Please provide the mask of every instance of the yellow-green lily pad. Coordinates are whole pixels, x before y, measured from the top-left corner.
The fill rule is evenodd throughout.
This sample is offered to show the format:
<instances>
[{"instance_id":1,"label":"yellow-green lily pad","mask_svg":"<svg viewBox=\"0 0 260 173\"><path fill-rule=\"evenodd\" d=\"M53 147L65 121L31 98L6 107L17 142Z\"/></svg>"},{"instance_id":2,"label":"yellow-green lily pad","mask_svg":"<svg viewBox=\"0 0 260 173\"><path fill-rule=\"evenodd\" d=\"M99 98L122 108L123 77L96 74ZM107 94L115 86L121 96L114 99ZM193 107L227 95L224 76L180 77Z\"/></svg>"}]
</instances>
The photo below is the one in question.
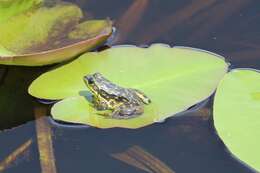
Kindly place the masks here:
<instances>
[{"instance_id":1,"label":"yellow-green lily pad","mask_svg":"<svg viewBox=\"0 0 260 173\"><path fill-rule=\"evenodd\" d=\"M0 23L4 23L6 21L11 17L17 15L26 11L38 8L43 1L43 0L8 0L1 0L0 3Z\"/></svg>"},{"instance_id":2,"label":"yellow-green lily pad","mask_svg":"<svg viewBox=\"0 0 260 173\"><path fill-rule=\"evenodd\" d=\"M0 64L11 65L15 65L38 66L56 63L70 59L81 53L92 49L98 45L103 43L112 34L112 23L109 19L103 20L91 20L83 21L84 17L80 8L75 5L68 3L60 3L53 6L42 6L38 8L32 8L16 15L11 16L6 20L0 24ZM19 5L15 5L16 9L20 10ZM7 10L5 9L7 12L9 6L6 6ZM10 10L14 10L12 5ZM19 3L22 7L23 3ZM32 3L35 4L39 6L37 3ZM3 47L5 51L2 51Z\"/></svg>"},{"instance_id":3,"label":"yellow-green lily pad","mask_svg":"<svg viewBox=\"0 0 260 173\"><path fill-rule=\"evenodd\" d=\"M218 134L221 138L229 150L238 158L256 170L260 171L260 152L259 148L260 144L260 87L260 74L259 72L247 69L235 69L229 73L225 75L225 76L218 87L215 97L214 104L214 124Z\"/></svg>"},{"instance_id":4,"label":"yellow-green lily pad","mask_svg":"<svg viewBox=\"0 0 260 173\"><path fill-rule=\"evenodd\" d=\"M29 93L33 96L40 98L56 100L66 98L66 99L54 105L52 112L54 119L71 122L87 124L93 126L103 128L117 127L134 128L142 127L158 121L161 121L168 117L184 110L210 96L214 91L218 83L226 72L228 67L223 58L215 54L201 50L182 47L175 47L171 48L160 44L155 44L148 48L128 47L116 47L100 52L95 52L87 53L75 60L63 66L46 73L42 75L33 82L29 88ZM144 114L136 118L125 120L118 120L104 117L97 114L85 97L87 92L87 88L83 81L83 76L95 72L99 72L112 81L117 84L126 87L139 89L144 92L152 101L151 105L146 106Z\"/></svg>"}]
</instances>

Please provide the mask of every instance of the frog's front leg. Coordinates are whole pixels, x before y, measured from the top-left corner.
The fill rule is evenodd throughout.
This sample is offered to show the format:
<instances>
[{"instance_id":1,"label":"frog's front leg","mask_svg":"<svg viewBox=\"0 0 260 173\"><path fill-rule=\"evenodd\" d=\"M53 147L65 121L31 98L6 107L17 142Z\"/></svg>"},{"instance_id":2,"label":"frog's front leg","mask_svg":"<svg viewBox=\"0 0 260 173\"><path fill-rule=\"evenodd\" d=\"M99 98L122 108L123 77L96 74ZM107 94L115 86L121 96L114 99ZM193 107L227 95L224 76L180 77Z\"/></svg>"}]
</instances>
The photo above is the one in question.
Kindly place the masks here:
<instances>
[{"instance_id":1,"label":"frog's front leg","mask_svg":"<svg viewBox=\"0 0 260 173\"><path fill-rule=\"evenodd\" d=\"M100 97L100 101L99 99L97 103L96 102L97 106L95 107L98 111L97 114L108 117L111 117L111 110L115 110L115 107L119 107L121 104L116 105L116 104L115 100L111 100L107 101L101 98Z\"/></svg>"},{"instance_id":2,"label":"frog's front leg","mask_svg":"<svg viewBox=\"0 0 260 173\"><path fill-rule=\"evenodd\" d=\"M140 115L144 112L143 107L144 106L135 106L125 105L121 105L117 107L113 110L113 111L111 115L112 118L121 119L127 119L136 117Z\"/></svg>"},{"instance_id":3,"label":"frog's front leg","mask_svg":"<svg viewBox=\"0 0 260 173\"><path fill-rule=\"evenodd\" d=\"M95 109L100 110L104 110L108 109L107 103L106 100L105 100L101 97L93 96L92 98L92 102Z\"/></svg>"}]
</instances>

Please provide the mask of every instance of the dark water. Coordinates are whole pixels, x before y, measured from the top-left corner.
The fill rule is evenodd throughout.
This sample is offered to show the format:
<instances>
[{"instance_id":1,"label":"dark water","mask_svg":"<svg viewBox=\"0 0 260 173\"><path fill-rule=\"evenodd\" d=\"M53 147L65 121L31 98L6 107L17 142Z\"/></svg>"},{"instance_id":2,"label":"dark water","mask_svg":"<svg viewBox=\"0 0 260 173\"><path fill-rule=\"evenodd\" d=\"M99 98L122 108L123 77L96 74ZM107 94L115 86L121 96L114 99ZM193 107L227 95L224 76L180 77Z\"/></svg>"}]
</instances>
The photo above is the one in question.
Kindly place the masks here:
<instances>
[{"instance_id":1,"label":"dark water","mask_svg":"<svg viewBox=\"0 0 260 173\"><path fill-rule=\"evenodd\" d=\"M138 146L160 160L177 173L185 173L189 172L198 173L251 173L255 172L232 157L216 134L212 123L212 97L202 104L178 116L168 119L163 123L156 124L136 130L130 130L117 128L104 130L93 128L75 128L58 126L50 122L52 132L53 148L56 161L57 172L68 173L74 172L81 173L90 172L94 173L105 172L122 172L127 173L146 172L140 169L113 158L111 154L121 153L134 146ZM111 44L133 44L141 46L159 42L171 45L188 46L204 49L223 55L232 64L231 68L238 68L243 67L260 69L259 33L260 29L259 21L260 17L259 9L260 2L256 0L220 0L216 1L190 0L177 1L171 0L152 0L142 1L147 5L137 4L126 20L120 20L132 4L134 0L76 0L71 2L77 3L90 16L97 18L104 18L108 17L114 20L117 27L117 33L122 35ZM0 162L31 137L32 143L24 157L20 156L5 172L15 173L20 172L34 173L41 172L34 117L35 110L43 106L27 94L27 88L33 79L52 67L36 68L12 67L0 66L0 129L4 131L0 132ZM127 28L123 26L132 22L133 17L139 13L140 21Z\"/></svg>"}]
</instances>

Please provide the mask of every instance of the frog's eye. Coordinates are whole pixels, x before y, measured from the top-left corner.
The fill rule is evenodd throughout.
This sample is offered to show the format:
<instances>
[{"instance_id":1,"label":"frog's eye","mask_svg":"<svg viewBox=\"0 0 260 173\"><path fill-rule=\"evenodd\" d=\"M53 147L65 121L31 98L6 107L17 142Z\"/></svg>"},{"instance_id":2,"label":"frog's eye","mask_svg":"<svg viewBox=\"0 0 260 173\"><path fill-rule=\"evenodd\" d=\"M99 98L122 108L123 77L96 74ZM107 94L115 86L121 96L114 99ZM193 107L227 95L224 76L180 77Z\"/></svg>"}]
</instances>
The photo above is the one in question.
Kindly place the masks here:
<instances>
[{"instance_id":1,"label":"frog's eye","mask_svg":"<svg viewBox=\"0 0 260 173\"><path fill-rule=\"evenodd\" d=\"M93 78L88 78L88 84L91 84L89 85L94 84L94 82Z\"/></svg>"}]
</instances>

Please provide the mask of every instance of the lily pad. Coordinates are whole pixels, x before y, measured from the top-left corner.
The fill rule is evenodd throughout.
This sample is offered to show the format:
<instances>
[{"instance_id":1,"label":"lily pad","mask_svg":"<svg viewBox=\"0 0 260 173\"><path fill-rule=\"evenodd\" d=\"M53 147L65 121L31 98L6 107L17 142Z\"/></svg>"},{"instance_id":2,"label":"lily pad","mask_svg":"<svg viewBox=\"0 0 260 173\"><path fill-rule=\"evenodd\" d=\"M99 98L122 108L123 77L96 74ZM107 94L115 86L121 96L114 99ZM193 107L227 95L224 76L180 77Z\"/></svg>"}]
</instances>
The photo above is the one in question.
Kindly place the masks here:
<instances>
[{"instance_id":1,"label":"lily pad","mask_svg":"<svg viewBox=\"0 0 260 173\"><path fill-rule=\"evenodd\" d=\"M4 23L6 21L11 17L19 14L29 10L35 9L38 7L39 7L43 0L25 0L27 1L21 0L1 0L0 3L0 23Z\"/></svg>"},{"instance_id":2,"label":"lily pad","mask_svg":"<svg viewBox=\"0 0 260 173\"><path fill-rule=\"evenodd\" d=\"M103 43L112 33L112 23L109 19L103 20L92 20L82 21L84 18L81 9L75 5L68 3L60 3L54 6L48 7L43 6L39 8L29 8L31 9L10 17L4 22L0 23L0 64L11 65L16 65L37 66L51 64L67 60L72 58L81 53L92 49L98 45ZM20 6L16 5L18 11Z\"/></svg>"},{"instance_id":3,"label":"lily pad","mask_svg":"<svg viewBox=\"0 0 260 173\"><path fill-rule=\"evenodd\" d=\"M249 165L256 170L260 171L260 152L259 148L260 144L260 96L260 73L256 71L245 69L236 69L225 75L218 88L216 94L214 102L214 124L218 134L231 152L232 153L241 160Z\"/></svg>"},{"instance_id":4,"label":"lily pad","mask_svg":"<svg viewBox=\"0 0 260 173\"><path fill-rule=\"evenodd\" d=\"M187 109L191 106L205 99L213 93L218 83L226 72L228 67L224 60L217 55L204 51L196 49L181 47L175 47L171 48L160 44L156 44L148 48L129 47L117 47L105 50L99 53L95 52L84 54L76 60L42 75L33 82L29 88L29 93L33 96L46 99L59 99L68 98L55 104L52 110L52 114L55 119L78 123L82 123L97 127L104 128L116 127L137 128L150 124L154 122L161 121L170 116ZM112 81L122 86L141 90L152 100L152 104L145 107L145 113L136 118L125 120L119 120L107 118L96 114L96 112L90 105L85 97L89 94L83 80L84 75L95 72L99 72Z\"/></svg>"}]
</instances>

